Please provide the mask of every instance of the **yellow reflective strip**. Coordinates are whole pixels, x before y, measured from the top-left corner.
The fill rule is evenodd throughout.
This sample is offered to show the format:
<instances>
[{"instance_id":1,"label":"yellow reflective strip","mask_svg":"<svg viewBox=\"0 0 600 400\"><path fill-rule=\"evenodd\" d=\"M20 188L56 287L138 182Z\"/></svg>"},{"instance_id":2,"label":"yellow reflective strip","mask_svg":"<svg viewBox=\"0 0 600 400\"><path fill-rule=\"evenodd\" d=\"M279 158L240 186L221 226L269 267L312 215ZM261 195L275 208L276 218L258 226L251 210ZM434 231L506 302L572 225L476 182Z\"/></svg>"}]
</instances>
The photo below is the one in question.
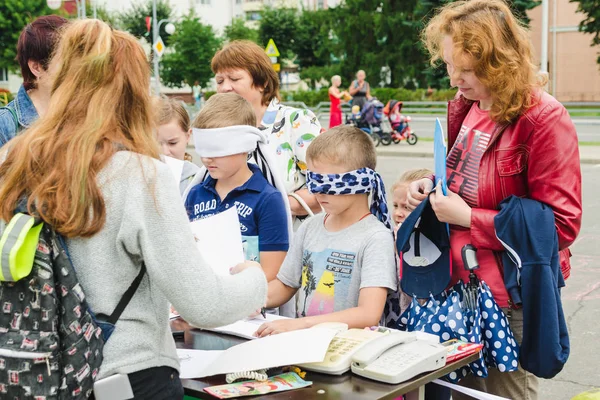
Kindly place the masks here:
<instances>
[{"instance_id":1,"label":"yellow reflective strip","mask_svg":"<svg viewBox=\"0 0 600 400\"><path fill-rule=\"evenodd\" d=\"M15 244L22 243L22 233L30 228L34 221L33 217L23 214L16 214L11 220L3 233L0 243L0 273L2 281L14 281L11 265L11 254L16 247ZM22 229L28 226L26 230Z\"/></svg>"}]
</instances>

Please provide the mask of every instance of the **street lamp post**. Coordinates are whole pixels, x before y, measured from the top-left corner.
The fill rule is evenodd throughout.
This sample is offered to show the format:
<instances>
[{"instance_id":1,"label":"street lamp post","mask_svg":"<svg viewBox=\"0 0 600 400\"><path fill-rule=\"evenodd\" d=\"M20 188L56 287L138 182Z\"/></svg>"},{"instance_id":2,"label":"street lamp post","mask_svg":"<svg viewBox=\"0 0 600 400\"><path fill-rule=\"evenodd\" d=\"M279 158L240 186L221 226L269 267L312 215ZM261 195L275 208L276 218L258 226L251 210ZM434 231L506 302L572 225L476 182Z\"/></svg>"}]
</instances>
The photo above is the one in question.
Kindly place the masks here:
<instances>
[{"instance_id":1,"label":"street lamp post","mask_svg":"<svg viewBox=\"0 0 600 400\"><path fill-rule=\"evenodd\" d=\"M156 95L160 95L160 87L159 64L159 55L156 49L155 50L155 45L158 39L159 35L160 26L167 21L171 26L167 25L167 33L171 35L174 31L174 27L167 18L157 22L156 0L153 0L153 7L152 11L153 33L152 47L154 54L153 61L154 67L155 87L155 91Z\"/></svg>"}]
</instances>

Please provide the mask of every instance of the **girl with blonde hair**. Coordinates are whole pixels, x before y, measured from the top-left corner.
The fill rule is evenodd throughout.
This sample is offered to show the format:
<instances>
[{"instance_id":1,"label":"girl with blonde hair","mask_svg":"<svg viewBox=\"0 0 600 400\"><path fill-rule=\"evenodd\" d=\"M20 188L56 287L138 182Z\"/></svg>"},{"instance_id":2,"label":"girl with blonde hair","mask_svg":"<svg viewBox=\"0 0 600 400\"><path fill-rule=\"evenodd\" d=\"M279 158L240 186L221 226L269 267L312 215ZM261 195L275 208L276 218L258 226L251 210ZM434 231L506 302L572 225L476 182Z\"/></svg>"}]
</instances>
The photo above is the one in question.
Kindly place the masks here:
<instances>
[{"instance_id":1,"label":"girl with blonde hair","mask_svg":"<svg viewBox=\"0 0 600 400\"><path fill-rule=\"evenodd\" d=\"M564 106L543 90L544 80L539 75L527 29L519 22L503 0L473 0L454 2L444 5L430 21L422 34L433 63L444 61L452 86L459 88L457 97L448 103L448 116L447 197L437 190L429 199L439 221L450 223L450 244L452 255L452 284L459 280L468 281L468 274L463 265L461 250L467 243L475 247L480 268L475 272L490 288L495 300L509 318L510 326L519 345L524 338L523 309L507 292L501 254L506 249L496 236L494 220L503 201L510 197L531 199L548 206L554 215L562 274L567 279L570 271L570 247L580 231L582 210L580 165L576 130ZM538 378L518 364L489 369L487 379L469 376L461 381L463 385L511 399L536 399L538 392ZM409 204L412 210L434 189L432 179L424 178L411 184L408 195ZM452 393L454 399L466 398L458 393ZM514 224L504 228L518 230Z\"/></svg>"},{"instance_id":2,"label":"girl with blonde hair","mask_svg":"<svg viewBox=\"0 0 600 400\"><path fill-rule=\"evenodd\" d=\"M186 150L191 133L190 117L181 99L163 96L157 98L158 114L157 138L163 155L177 159L184 162L179 187L182 195L198 172L200 168L192 162L192 156Z\"/></svg>"},{"instance_id":3,"label":"girl with blonde hair","mask_svg":"<svg viewBox=\"0 0 600 400\"><path fill-rule=\"evenodd\" d=\"M179 362L168 322L170 301L185 319L197 326L213 327L233 322L249 315L266 302L266 279L258 264L249 262L236 266L233 276L216 276L198 252L178 190L168 167L159 161L159 149L153 134L154 122L148 88L150 73L145 53L134 37L127 33L112 29L101 21L88 19L71 23L64 32L56 51L50 72L53 81L50 107L47 114L22 135L11 141L6 160L0 167L0 218L9 221L21 200L25 198L28 212L40 218L65 237L71 258L89 305L96 314L111 314L120 298L144 266L146 270L138 289L116 324L116 329L104 347L104 360L97 380L116 374L127 374L136 399L183 399L183 390L178 375Z\"/></svg>"}]
</instances>

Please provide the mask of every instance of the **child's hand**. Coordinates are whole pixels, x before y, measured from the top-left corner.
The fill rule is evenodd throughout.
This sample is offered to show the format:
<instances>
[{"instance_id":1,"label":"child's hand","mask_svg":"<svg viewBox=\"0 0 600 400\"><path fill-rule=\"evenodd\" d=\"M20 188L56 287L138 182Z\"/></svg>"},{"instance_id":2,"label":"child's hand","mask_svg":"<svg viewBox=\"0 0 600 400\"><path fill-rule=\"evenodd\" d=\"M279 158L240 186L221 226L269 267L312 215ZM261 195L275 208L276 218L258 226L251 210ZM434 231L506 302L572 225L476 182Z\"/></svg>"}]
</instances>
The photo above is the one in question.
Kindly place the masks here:
<instances>
[{"instance_id":1,"label":"child's hand","mask_svg":"<svg viewBox=\"0 0 600 400\"><path fill-rule=\"evenodd\" d=\"M302 317L297 319L285 319L277 320L265 323L261 325L255 333L254 336L259 337L263 337L280 333L290 331L307 328L306 324Z\"/></svg>"},{"instance_id":2,"label":"child's hand","mask_svg":"<svg viewBox=\"0 0 600 400\"><path fill-rule=\"evenodd\" d=\"M262 268L260 264L254 261L245 261L245 262L238 264L234 267L230 269L230 274L233 275L241 272L246 269L250 267L258 267L262 272Z\"/></svg>"}]
</instances>

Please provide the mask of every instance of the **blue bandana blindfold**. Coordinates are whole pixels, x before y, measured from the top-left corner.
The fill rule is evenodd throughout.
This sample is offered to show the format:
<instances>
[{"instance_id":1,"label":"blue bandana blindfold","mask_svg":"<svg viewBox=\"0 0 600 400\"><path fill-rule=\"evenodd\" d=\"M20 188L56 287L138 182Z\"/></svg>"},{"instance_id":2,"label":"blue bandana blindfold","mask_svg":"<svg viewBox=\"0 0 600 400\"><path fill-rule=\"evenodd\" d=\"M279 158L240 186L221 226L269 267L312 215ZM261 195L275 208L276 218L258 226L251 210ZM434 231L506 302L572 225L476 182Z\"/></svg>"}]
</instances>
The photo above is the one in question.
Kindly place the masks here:
<instances>
[{"instance_id":1,"label":"blue bandana blindfold","mask_svg":"<svg viewBox=\"0 0 600 400\"><path fill-rule=\"evenodd\" d=\"M369 168L362 168L360 169L339 174L319 174L308 171L307 176L307 187L310 193L315 194L337 195L360 194L371 193L372 195L370 210L376 217L390 229L392 229L389 213L386 201L386 195L384 183L380 175L375 171Z\"/></svg>"}]
</instances>

